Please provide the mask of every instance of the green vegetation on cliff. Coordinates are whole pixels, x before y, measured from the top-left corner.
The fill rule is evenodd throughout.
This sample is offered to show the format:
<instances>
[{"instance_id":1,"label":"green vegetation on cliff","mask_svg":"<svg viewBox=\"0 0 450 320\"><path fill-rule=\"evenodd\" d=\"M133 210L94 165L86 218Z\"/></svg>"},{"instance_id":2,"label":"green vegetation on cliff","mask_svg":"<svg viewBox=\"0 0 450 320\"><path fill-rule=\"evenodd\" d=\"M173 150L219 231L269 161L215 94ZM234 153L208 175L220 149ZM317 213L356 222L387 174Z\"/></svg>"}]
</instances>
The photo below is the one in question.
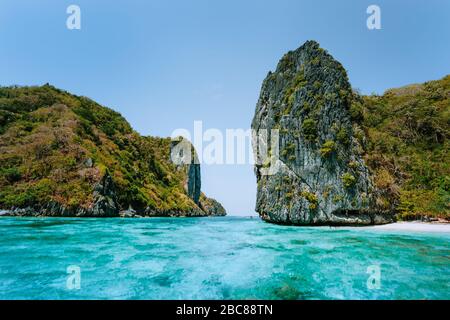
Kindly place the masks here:
<instances>
[{"instance_id":1,"label":"green vegetation on cliff","mask_svg":"<svg viewBox=\"0 0 450 320\"><path fill-rule=\"evenodd\" d=\"M41 207L52 201L67 208L89 208L93 205L95 187L105 175L111 176L114 186L118 209L127 209L130 205L139 212L164 212L187 213L202 210L187 194L185 189L187 177L185 171L177 169L170 159L171 138L144 137L133 131L129 124L119 113L102 106L87 98L73 95L49 85L38 87L0 87L0 207L6 209L13 207Z\"/></svg>"},{"instance_id":2,"label":"green vegetation on cliff","mask_svg":"<svg viewBox=\"0 0 450 320\"><path fill-rule=\"evenodd\" d=\"M285 54L278 64L275 71L269 73L262 85L251 128L255 130L279 129L279 161L269 163L274 165L274 174L266 175L266 156L259 147L264 145L257 139L253 139L256 161L255 169L258 185L256 210L264 220L278 223L300 225L367 225L393 222L392 211L379 210L374 204L375 193L369 174L369 170L363 160L362 147L354 137L352 114L350 110L354 95L345 68L315 41L308 41L298 48Z\"/></svg>"},{"instance_id":3,"label":"green vegetation on cliff","mask_svg":"<svg viewBox=\"0 0 450 320\"><path fill-rule=\"evenodd\" d=\"M367 151L365 159L374 175L374 183L381 193L378 199L379 204L387 208L392 208L404 219L414 219L423 216L432 216L450 219L450 147L448 138L450 134L450 74L443 79L389 90L379 97L375 95L362 97L351 106L366 134L367 140L365 144Z\"/></svg>"}]
</instances>

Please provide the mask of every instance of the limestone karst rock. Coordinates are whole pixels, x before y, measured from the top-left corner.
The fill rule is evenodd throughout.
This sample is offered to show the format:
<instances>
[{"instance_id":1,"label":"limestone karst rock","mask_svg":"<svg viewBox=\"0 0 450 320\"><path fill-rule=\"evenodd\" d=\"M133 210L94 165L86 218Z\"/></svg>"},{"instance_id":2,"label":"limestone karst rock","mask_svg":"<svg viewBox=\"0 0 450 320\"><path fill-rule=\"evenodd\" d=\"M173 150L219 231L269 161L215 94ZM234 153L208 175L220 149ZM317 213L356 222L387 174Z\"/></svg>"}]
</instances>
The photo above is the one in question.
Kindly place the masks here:
<instances>
[{"instance_id":1,"label":"limestone karst rock","mask_svg":"<svg viewBox=\"0 0 450 320\"><path fill-rule=\"evenodd\" d=\"M177 169L185 174L184 189L189 196L198 206L201 210L197 213L200 215L205 215L205 213L210 216L226 216L226 211L222 205L217 201L215 199L209 198L201 192L201 172L199 159L194 147L190 141L181 137L177 138L173 138L171 142L171 161L175 164Z\"/></svg>"},{"instance_id":2,"label":"limestone karst rock","mask_svg":"<svg viewBox=\"0 0 450 320\"><path fill-rule=\"evenodd\" d=\"M258 184L256 210L264 220L275 223L305 225L366 225L392 222L392 216L378 212L374 199L375 192L369 171L362 157L362 149L355 135L349 110L352 97L352 91L344 67L315 42L308 41L295 51L288 52L279 62L275 72L270 72L263 83L251 128L260 134L267 129L267 139L253 138L253 144L256 161L255 170ZM277 144L273 146L270 142L278 133Z\"/></svg>"}]
</instances>

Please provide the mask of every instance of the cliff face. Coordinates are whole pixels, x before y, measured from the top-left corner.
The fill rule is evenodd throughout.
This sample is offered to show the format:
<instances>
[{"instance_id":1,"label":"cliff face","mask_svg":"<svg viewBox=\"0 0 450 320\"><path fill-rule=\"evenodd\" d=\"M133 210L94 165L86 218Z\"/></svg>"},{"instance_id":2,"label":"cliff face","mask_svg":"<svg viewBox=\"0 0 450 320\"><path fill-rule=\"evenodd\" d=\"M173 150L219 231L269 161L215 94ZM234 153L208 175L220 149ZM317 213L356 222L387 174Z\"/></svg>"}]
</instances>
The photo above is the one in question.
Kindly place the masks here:
<instances>
[{"instance_id":1,"label":"cliff face","mask_svg":"<svg viewBox=\"0 0 450 320\"><path fill-rule=\"evenodd\" d=\"M46 84L41 87L20 87L0 88L0 208L16 215L80 216L93 217L136 216L204 216L216 214L203 208L201 201L200 165L193 162L180 165L174 162L171 156L174 145L170 138L144 137L135 132L121 115L86 98L75 96Z\"/></svg>"},{"instance_id":2,"label":"cliff face","mask_svg":"<svg viewBox=\"0 0 450 320\"><path fill-rule=\"evenodd\" d=\"M200 166L197 155L193 146L188 140L179 137L175 138L171 141L171 160L176 166L177 170L182 171L185 175L185 179L183 184L185 190L190 198L197 204L199 203L201 191L201 175Z\"/></svg>"},{"instance_id":3,"label":"cliff face","mask_svg":"<svg viewBox=\"0 0 450 320\"><path fill-rule=\"evenodd\" d=\"M201 172L198 157L194 147L191 142L183 138L179 137L172 139L171 145L171 160L175 165L177 169L185 174L185 178L183 184L185 190L188 195L203 212L210 216L226 216L226 211L222 205L217 201L215 199L209 198L201 192Z\"/></svg>"},{"instance_id":4,"label":"cliff face","mask_svg":"<svg viewBox=\"0 0 450 320\"><path fill-rule=\"evenodd\" d=\"M393 218L388 214L383 214L377 207L375 200L376 192L368 169L363 158L364 151L360 143L355 137L359 129L353 125L350 109L354 97L344 68L314 41L309 41L296 50L288 53L280 61L275 72L269 73L263 84L251 128L259 131L268 129L268 141L278 132L278 145L274 147L258 139L252 140L257 162L255 169L258 184L256 210L264 220L277 223L305 225L365 225L391 222ZM264 143L270 147L267 153L261 152Z\"/></svg>"}]
</instances>

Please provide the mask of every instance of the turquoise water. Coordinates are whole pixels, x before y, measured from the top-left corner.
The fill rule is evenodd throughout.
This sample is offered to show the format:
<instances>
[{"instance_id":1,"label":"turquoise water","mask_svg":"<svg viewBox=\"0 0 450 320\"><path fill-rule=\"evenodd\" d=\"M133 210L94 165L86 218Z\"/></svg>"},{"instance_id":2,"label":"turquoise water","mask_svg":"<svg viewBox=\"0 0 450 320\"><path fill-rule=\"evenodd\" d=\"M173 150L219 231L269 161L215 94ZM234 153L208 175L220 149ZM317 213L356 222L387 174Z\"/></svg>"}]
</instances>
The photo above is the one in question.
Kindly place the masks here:
<instances>
[{"instance_id":1,"label":"turquoise water","mask_svg":"<svg viewBox=\"0 0 450 320\"><path fill-rule=\"evenodd\" d=\"M0 218L1 249L0 254L0 299L450 299L450 234L411 233L351 228L328 228L290 227L267 224L258 219L230 217L215 218L89 219L61 218ZM71 290L67 288L67 266L80 266L80 289ZM378 264L381 272L379 289L369 289L367 267Z\"/></svg>"}]
</instances>

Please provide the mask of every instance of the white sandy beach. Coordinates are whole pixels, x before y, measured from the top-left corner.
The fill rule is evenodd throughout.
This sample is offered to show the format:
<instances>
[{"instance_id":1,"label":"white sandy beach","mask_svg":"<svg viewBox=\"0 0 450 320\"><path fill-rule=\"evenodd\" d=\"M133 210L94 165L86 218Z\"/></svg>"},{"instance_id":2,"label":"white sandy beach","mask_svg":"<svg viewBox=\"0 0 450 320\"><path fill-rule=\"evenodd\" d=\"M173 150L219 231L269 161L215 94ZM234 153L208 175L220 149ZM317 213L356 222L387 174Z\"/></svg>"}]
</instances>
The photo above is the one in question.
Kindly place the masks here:
<instances>
[{"instance_id":1,"label":"white sandy beach","mask_svg":"<svg viewBox=\"0 0 450 320\"><path fill-rule=\"evenodd\" d=\"M444 223L437 223L415 222L397 222L392 224L372 226L363 228L368 228L382 230L408 231L429 232L450 233L450 224Z\"/></svg>"}]
</instances>

